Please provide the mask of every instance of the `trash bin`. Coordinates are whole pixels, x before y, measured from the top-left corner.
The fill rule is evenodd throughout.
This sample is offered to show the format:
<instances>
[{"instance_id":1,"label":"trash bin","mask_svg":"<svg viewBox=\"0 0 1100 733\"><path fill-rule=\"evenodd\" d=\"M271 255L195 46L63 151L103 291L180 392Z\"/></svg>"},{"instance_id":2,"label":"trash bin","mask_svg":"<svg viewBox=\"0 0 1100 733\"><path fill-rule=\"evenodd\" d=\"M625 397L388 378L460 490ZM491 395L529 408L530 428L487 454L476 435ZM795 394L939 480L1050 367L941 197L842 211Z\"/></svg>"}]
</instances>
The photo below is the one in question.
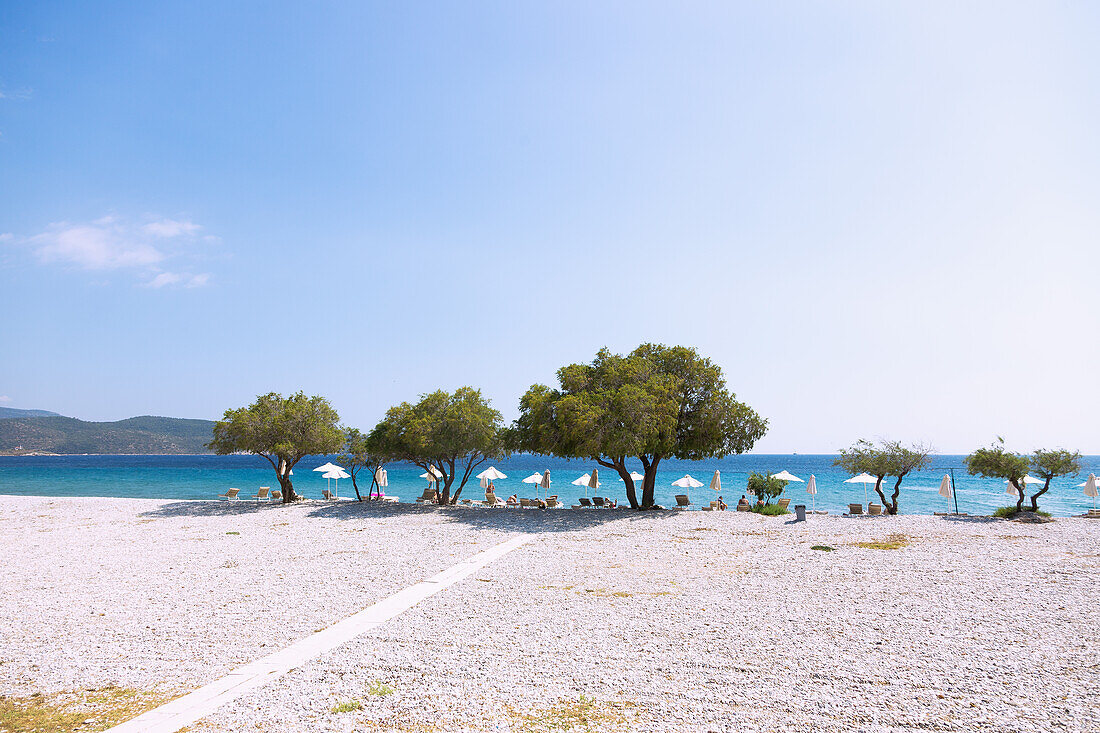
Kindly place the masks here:
<instances>
[{"instance_id":1,"label":"trash bin","mask_svg":"<svg viewBox=\"0 0 1100 733\"><path fill-rule=\"evenodd\" d=\"M805 505L795 505L795 509L797 521L806 521L806 509Z\"/></svg>"}]
</instances>

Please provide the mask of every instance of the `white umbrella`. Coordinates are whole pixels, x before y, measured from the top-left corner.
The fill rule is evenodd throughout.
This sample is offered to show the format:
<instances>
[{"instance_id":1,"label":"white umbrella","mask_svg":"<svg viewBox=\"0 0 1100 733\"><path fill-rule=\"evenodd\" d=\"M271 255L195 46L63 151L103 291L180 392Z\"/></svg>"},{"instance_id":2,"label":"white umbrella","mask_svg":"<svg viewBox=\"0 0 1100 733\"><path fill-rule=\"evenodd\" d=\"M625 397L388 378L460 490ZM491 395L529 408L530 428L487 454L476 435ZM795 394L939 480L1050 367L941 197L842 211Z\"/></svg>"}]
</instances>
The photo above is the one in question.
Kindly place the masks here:
<instances>
[{"instance_id":1,"label":"white umbrella","mask_svg":"<svg viewBox=\"0 0 1100 733\"><path fill-rule=\"evenodd\" d=\"M350 478L350 474L338 467L323 474L323 477L327 479L325 480L332 479L336 480L336 492L338 495L338 480L342 478L346 479Z\"/></svg>"},{"instance_id":2,"label":"white umbrella","mask_svg":"<svg viewBox=\"0 0 1100 733\"><path fill-rule=\"evenodd\" d=\"M539 487L548 490L550 489L551 485L550 471L548 469L544 471L541 481L540 480Z\"/></svg>"},{"instance_id":3,"label":"white umbrella","mask_svg":"<svg viewBox=\"0 0 1100 733\"><path fill-rule=\"evenodd\" d=\"M477 479L487 479L491 481L506 479L508 477L491 465L489 468L476 475Z\"/></svg>"},{"instance_id":4,"label":"white umbrella","mask_svg":"<svg viewBox=\"0 0 1100 733\"><path fill-rule=\"evenodd\" d=\"M866 473L862 473L845 481L845 483L861 483L864 485L865 497L865 503L867 503L868 496L867 493L867 484L877 484L877 478Z\"/></svg>"},{"instance_id":5,"label":"white umbrella","mask_svg":"<svg viewBox=\"0 0 1100 733\"><path fill-rule=\"evenodd\" d=\"M1006 480L1006 489L1005 493L1011 495L1018 497L1020 493L1010 480Z\"/></svg>"},{"instance_id":6,"label":"white umbrella","mask_svg":"<svg viewBox=\"0 0 1100 733\"><path fill-rule=\"evenodd\" d=\"M591 473L589 478L588 487L594 489L598 489L601 485L598 479L598 469L594 469Z\"/></svg>"},{"instance_id":7,"label":"white umbrella","mask_svg":"<svg viewBox=\"0 0 1100 733\"><path fill-rule=\"evenodd\" d=\"M812 497L812 511L816 512L816 495L817 491L816 484L816 477L812 473L808 482L806 490Z\"/></svg>"},{"instance_id":8,"label":"white umbrella","mask_svg":"<svg viewBox=\"0 0 1100 733\"><path fill-rule=\"evenodd\" d=\"M334 464L330 462L326 462L326 463L312 470L323 473L321 474L334 470L344 470L343 468Z\"/></svg>"},{"instance_id":9,"label":"white umbrella","mask_svg":"<svg viewBox=\"0 0 1100 733\"><path fill-rule=\"evenodd\" d=\"M952 495L952 489L950 476L946 473L942 478L938 493L942 496L948 499L948 513L950 513L950 499Z\"/></svg>"},{"instance_id":10,"label":"white umbrella","mask_svg":"<svg viewBox=\"0 0 1100 733\"><path fill-rule=\"evenodd\" d=\"M1093 500L1093 507L1095 510L1096 503L1096 499L1098 495L1098 481L1095 474L1090 473L1086 482L1078 486L1083 487L1085 495L1091 497Z\"/></svg>"},{"instance_id":11,"label":"white umbrella","mask_svg":"<svg viewBox=\"0 0 1100 733\"><path fill-rule=\"evenodd\" d=\"M1033 477L1028 474L1023 477L1022 482L1025 486L1028 485L1040 485L1045 483L1044 480L1034 477Z\"/></svg>"},{"instance_id":12,"label":"white umbrella","mask_svg":"<svg viewBox=\"0 0 1100 733\"><path fill-rule=\"evenodd\" d=\"M789 482L797 482L804 483L804 480L801 479L785 470L773 475L770 477L774 478Z\"/></svg>"},{"instance_id":13,"label":"white umbrella","mask_svg":"<svg viewBox=\"0 0 1100 733\"><path fill-rule=\"evenodd\" d=\"M479 479L479 484L482 489L487 489L489 486L489 479L487 478L483 478Z\"/></svg>"},{"instance_id":14,"label":"white umbrella","mask_svg":"<svg viewBox=\"0 0 1100 733\"><path fill-rule=\"evenodd\" d=\"M637 481L643 479L644 479L644 475L639 473L633 470L629 475L633 481ZM620 476L619 481L626 483Z\"/></svg>"},{"instance_id":15,"label":"white umbrella","mask_svg":"<svg viewBox=\"0 0 1100 733\"><path fill-rule=\"evenodd\" d=\"M585 496L587 499L588 493L587 488L589 487L591 479L591 474L585 473L572 482L571 481L572 485L581 486L586 487ZM599 485L597 481L597 488Z\"/></svg>"},{"instance_id":16,"label":"white umbrella","mask_svg":"<svg viewBox=\"0 0 1100 733\"><path fill-rule=\"evenodd\" d=\"M672 486L683 488L698 488L703 486L703 483L686 474L685 476L671 483Z\"/></svg>"},{"instance_id":17,"label":"white umbrella","mask_svg":"<svg viewBox=\"0 0 1100 733\"><path fill-rule=\"evenodd\" d=\"M716 470L710 482L709 488L717 492L722 490L720 471Z\"/></svg>"},{"instance_id":18,"label":"white umbrella","mask_svg":"<svg viewBox=\"0 0 1100 733\"><path fill-rule=\"evenodd\" d=\"M534 484L536 487L536 498L538 498L538 485L542 479L542 475L538 473L535 473L527 477L522 480L522 483L529 484Z\"/></svg>"},{"instance_id":19,"label":"white umbrella","mask_svg":"<svg viewBox=\"0 0 1100 733\"><path fill-rule=\"evenodd\" d=\"M428 471L418 477L428 479L429 487L437 483L444 476L434 465L430 464Z\"/></svg>"}]
</instances>

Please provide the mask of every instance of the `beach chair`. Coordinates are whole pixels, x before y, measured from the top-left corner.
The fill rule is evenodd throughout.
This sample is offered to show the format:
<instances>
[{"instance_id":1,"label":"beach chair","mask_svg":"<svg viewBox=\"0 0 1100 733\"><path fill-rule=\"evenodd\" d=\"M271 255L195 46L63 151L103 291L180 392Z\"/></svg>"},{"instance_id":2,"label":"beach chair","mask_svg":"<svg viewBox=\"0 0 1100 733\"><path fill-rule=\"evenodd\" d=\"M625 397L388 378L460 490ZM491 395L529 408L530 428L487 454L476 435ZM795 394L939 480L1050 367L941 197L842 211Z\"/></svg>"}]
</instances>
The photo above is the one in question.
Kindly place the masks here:
<instances>
[{"instance_id":1,"label":"beach chair","mask_svg":"<svg viewBox=\"0 0 1100 733\"><path fill-rule=\"evenodd\" d=\"M270 487L259 487L257 494L249 498L255 499L258 503L261 500L265 500L269 498Z\"/></svg>"},{"instance_id":2,"label":"beach chair","mask_svg":"<svg viewBox=\"0 0 1100 733\"><path fill-rule=\"evenodd\" d=\"M849 504L849 515L863 515L863 508L862 504L853 504Z\"/></svg>"},{"instance_id":3,"label":"beach chair","mask_svg":"<svg viewBox=\"0 0 1100 733\"><path fill-rule=\"evenodd\" d=\"M689 495L676 495L675 498L677 503L676 506L677 509L687 509L692 506L692 504L688 496Z\"/></svg>"},{"instance_id":4,"label":"beach chair","mask_svg":"<svg viewBox=\"0 0 1100 733\"><path fill-rule=\"evenodd\" d=\"M239 489L235 488L229 488L225 494L219 494L217 498L219 499L234 500L238 500Z\"/></svg>"},{"instance_id":5,"label":"beach chair","mask_svg":"<svg viewBox=\"0 0 1100 733\"><path fill-rule=\"evenodd\" d=\"M874 503L868 503L868 515L882 515L882 506L878 504Z\"/></svg>"},{"instance_id":6,"label":"beach chair","mask_svg":"<svg viewBox=\"0 0 1100 733\"><path fill-rule=\"evenodd\" d=\"M416 503L437 503L437 490L429 488L424 491L422 496L416 499Z\"/></svg>"},{"instance_id":7,"label":"beach chair","mask_svg":"<svg viewBox=\"0 0 1100 733\"><path fill-rule=\"evenodd\" d=\"M337 501L337 495L333 492L325 488L322 492L323 495L326 500Z\"/></svg>"},{"instance_id":8,"label":"beach chair","mask_svg":"<svg viewBox=\"0 0 1100 733\"><path fill-rule=\"evenodd\" d=\"M736 511L741 512L747 512L751 511L750 504L746 501L741 501L739 500L736 507Z\"/></svg>"},{"instance_id":9,"label":"beach chair","mask_svg":"<svg viewBox=\"0 0 1100 733\"><path fill-rule=\"evenodd\" d=\"M546 504L547 508L558 508L559 504L556 496L552 496L546 498Z\"/></svg>"},{"instance_id":10,"label":"beach chair","mask_svg":"<svg viewBox=\"0 0 1100 733\"><path fill-rule=\"evenodd\" d=\"M589 498L585 497L582 497L578 499L581 508L593 508L593 503Z\"/></svg>"},{"instance_id":11,"label":"beach chair","mask_svg":"<svg viewBox=\"0 0 1100 733\"><path fill-rule=\"evenodd\" d=\"M592 500L594 507L606 508L605 499L602 497L593 497Z\"/></svg>"},{"instance_id":12,"label":"beach chair","mask_svg":"<svg viewBox=\"0 0 1100 733\"><path fill-rule=\"evenodd\" d=\"M472 505L473 501L474 500L468 499L462 499L461 502L464 505Z\"/></svg>"},{"instance_id":13,"label":"beach chair","mask_svg":"<svg viewBox=\"0 0 1100 733\"><path fill-rule=\"evenodd\" d=\"M282 497L282 494L280 490L274 490L271 494L271 499L274 501L281 501Z\"/></svg>"},{"instance_id":14,"label":"beach chair","mask_svg":"<svg viewBox=\"0 0 1100 733\"><path fill-rule=\"evenodd\" d=\"M497 497L494 492L486 491L485 494L485 503L489 506L502 506L504 502Z\"/></svg>"},{"instance_id":15,"label":"beach chair","mask_svg":"<svg viewBox=\"0 0 1100 733\"><path fill-rule=\"evenodd\" d=\"M528 508L532 507L533 503L532 499L522 498L519 501L521 508Z\"/></svg>"},{"instance_id":16,"label":"beach chair","mask_svg":"<svg viewBox=\"0 0 1100 733\"><path fill-rule=\"evenodd\" d=\"M781 498L778 502L778 506L783 509L787 509L790 503L790 498Z\"/></svg>"}]
</instances>

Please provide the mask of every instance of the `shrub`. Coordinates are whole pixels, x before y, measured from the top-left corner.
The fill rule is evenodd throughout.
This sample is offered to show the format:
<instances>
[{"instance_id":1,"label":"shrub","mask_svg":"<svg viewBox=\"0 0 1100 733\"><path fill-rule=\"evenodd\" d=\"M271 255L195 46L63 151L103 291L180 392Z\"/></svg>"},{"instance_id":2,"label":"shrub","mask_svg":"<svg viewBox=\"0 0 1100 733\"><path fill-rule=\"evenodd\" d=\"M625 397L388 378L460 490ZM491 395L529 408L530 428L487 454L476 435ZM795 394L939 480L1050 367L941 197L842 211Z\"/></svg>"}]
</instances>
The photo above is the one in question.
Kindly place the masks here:
<instances>
[{"instance_id":1,"label":"shrub","mask_svg":"<svg viewBox=\"0 0 1100 733\"><path fill-rule=\"evenodd\" d=\"M357 711L362 709L362 703L358 700L349 700L335 705L330 711L334 713L344 713Z\"/></svg>"},{"instance_id":2,"label":"shrub","mask_svg":"<svg viewBox=\"0 0 1100 733\"><path fill-rule=\"evenodd\" d=\"M393 693L395 689L379 680L373 680L368 687L367 694L374 696L385 696Z\"/></svg>"},{"instance_id":3,"label":"shrub","mask_svg":"<svg viewBox=\"0 0 1100 733\"><path fill-rule=\"evenodd\" d=\"M752 494L767 504L773 499L777 498L782 494L787 482L767 475L756 472L751 472L748 478L747 487L748 493Z\"/></svg>"},{"instance_id":4,"label":"shrub","mask_svg":"<svg viewBox=\"0 0 1100 733\"><path fill-rule=\"evenodd\" d=\"M789 511L789 510L778 505L767 504L763 505L754 505L750 508L752 512L767 516L777 516L791 513Z\"/></svg>"},{"instance_id":5,"label":"shrub","mask_svg":"<svg viewBox=\"0 0 1100 733\"><path fill-rule=\"evenodd\" d=\"M1018 511L1016 506L1009 506L996 509L992 516L999 518L1011 519L1016 517L1017 514L1036 514L1043 517L1051 517L1051 513L1040 510L1034 511L1028 510Z\"/></svg>"},{"instance_id":6,"label":"shrub","mask_svg":"<svg viewBox=\"0 0 1100 733\"><path fill-rule=\"evenodd\" d=\"M811 550L814 550L828 552L835 551L833 550L837 549L829 546L821 545L815 545L811 547Z\"/></svg>"}]
</instances>

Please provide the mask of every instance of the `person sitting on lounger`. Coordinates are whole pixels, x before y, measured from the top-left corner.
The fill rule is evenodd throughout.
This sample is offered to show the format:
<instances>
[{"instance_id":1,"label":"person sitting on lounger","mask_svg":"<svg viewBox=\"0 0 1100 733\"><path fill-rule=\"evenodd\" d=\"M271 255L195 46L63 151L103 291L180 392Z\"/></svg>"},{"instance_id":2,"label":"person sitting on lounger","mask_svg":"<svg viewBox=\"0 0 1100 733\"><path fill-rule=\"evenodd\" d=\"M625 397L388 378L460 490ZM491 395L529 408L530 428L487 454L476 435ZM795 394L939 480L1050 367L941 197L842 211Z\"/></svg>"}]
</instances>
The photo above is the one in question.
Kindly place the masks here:
<instances>
[{"instance_id":1,"label":"person sitting on lounger","mask_svg":"<svg viewBox=\"0 0 1100 733\"><path fill-rule=\"evenodd\" d=\"M616 509L617 507L617 500L609 500L606 504L607 507L612 509Z\"/></svg>"},{"instance_id":2,"label":"person sitting on lounger","mask_svg":"<svg viewBox=\"0 0 1100 733\"><path fill-rule=\"evenodd\" d=\"M749 503L746 498L744 494L739 501L738 504L739 508L740 506L749 507Z\"/></svg>"},{"instance_id":3,"label":"person sitting on lounger","mask_svg":"<svg viewBox=\"0 0 1100 733\"><path fill-rule=\"evenodd\" d=\"M718 509L724 512L727 508L727 504L724 501L722 496L720 494L718 497Z\"/></svg>"},{"instance_id":4,"label":"person sitting on lounger","mask_svg":"<svg viewBox=\"0 0 1100 733\"><path fill-rule=\"evenodd\" d=\"M516 505L519 503L517 494L514 494L508 498L506 503L509 505Z\"/></svg>"}]
</instances>

